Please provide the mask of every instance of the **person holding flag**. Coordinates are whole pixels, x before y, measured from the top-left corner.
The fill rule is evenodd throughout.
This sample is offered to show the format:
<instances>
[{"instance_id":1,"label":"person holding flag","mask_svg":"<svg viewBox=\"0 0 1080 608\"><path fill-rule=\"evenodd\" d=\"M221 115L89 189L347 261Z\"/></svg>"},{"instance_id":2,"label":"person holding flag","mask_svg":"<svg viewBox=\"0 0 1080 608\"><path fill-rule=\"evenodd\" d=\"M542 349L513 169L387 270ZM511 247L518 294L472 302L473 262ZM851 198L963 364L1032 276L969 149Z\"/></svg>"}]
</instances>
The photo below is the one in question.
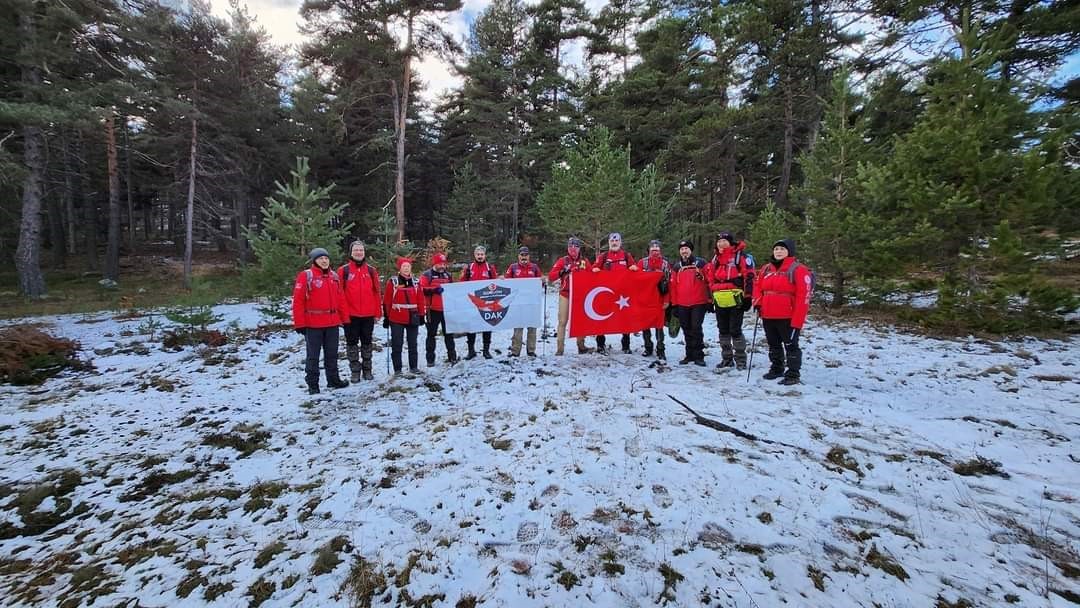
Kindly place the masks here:
<instances>
[{"instance_id":1,"label":"person holding flag","mask_svg":"<svg viewBox=\"0 0 1080 608\"><path fill-rule=\"evenodd\" d=\"M486 247L478 244L473 250L474 260L462 270L460 281L471 281L490 280L498 278L497 267L486 260ZM486 330L482 335L482 352L485 359L492 359L490 349L492 332ZM466 334L468 351L466 359L470 360L476 357L475 345L476 333L471 332Z\"/></svg>"},{"instance_id":2,"label":"person holding flag","mask_svg":"<svg viewBox=\"0 0 1080 608\"><path fill-rule=\"evenodd\" d=\"M613 231L608 238L609 249L599 254L592 268L594 274L602 270L623 271L629 270L634 271L638 270L633 257L629 253L622 249L622 241L621 234ZM606 341L606 335L596 335L596 346L598 354L607 354ZM630 353L630 334L622 334L621 345L623 353Z\"/></svg>"},{"instance_id":3,"label":"person holding flag","mask_svg":"<svg viewBox=\"0 0 1080 608\"><path fill-rule=\"evenodd\" d=\"M670 314L670 299L669 294L671 266L668 260L662 256L660 240L652 240L649 244L648 255L639 261L640 270L644 272L659 272L663 274L658 287L662 300L662 305L666 314ZM664 336L666 329L663 324L654 328L647 328L642 331L642 335L644 342L644 356L648 357L653 355L654 349L653 335L655 335L655 351L657 359L662 361L666 359L665 355Z\"/></svg>"},{"instance_id":4,"label":"person holding flag","mask_svg":"<svg viewBox=\"0 0 1080 608\"><path fill-rule=\"evenodd\" d=\"M556 339L556 356L564 356L564 344L570 308L569 294L571 275L591 268L589 261L582 256L582 251L583 242L578 237L570 237L567 243L567 255L558 258L549 272L548 277L549 282L560 281L558 316ZM586 346L584 336L576 338L578 354L587 354L591 350Z\"/></svg>"},{"instance_id":5,"label":"person holding flag","mask_svg":"<svg viewBox=\"0 0 1080 608\"><path fill-rule=\"evenodd\" d=\"M435 353L437 333L441 324L444 336L444 341L447 354L447 361L452 364L457 362L456 347L453 337L446 329L443 302L443 285L453 282L453 277L447 270L447 257L444 253L438 252L432 256L432 266L420 276L419 284L424 296L427 307L426 324L426 347L425 351L427 367L433 367L435 363Z\"/></svg>"},{"instance_id":6,"label":"person holding flag","mask_svg":"<svg viewBox=\"0 0 1080 608\"><path fill-rule=\"evenodd\" d=\"M671 284L671 305L674 309L684 334L685 348L685 357L679 361L680 365L691 363L705 367L704 354L703 323L709 297L706 263L704 259L693 255L693 244L686 239L679 243L679 258L673 266Z\"/></svg>"},{"instance_id":7,"label":"person holding flag","mask_svg":"<svg viewBox=\"0 0 1080 608\"><path fill-rule=\"evenodd\" d=\"M504 277L508 279L519 278L544 278L538 265L532 262L529 247L523 246L518 249L518 261L512 264L507 268ZM509 356L514 357L520 356L524 328L516 327L513 332ZM527 339L526 352L529 357L536 357L537 327L528 327L527 332Z\"/></svg>"}]
</instances>

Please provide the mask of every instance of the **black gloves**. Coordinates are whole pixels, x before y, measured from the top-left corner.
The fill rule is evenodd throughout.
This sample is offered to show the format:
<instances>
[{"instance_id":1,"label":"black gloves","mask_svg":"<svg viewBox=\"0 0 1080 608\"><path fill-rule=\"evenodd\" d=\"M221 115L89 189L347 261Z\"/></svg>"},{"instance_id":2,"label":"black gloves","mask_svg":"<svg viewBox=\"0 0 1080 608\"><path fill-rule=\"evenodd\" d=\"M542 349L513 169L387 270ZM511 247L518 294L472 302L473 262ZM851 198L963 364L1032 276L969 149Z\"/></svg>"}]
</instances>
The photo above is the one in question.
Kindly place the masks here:
<instances>
[{"instance_id":1,"label":"black gloves","mask_svg":"<svg viewBox=\"0 0 1080 608\"><path fill-rule=\"evenodd\" d=\"M732 279L731 282L735 287L742 288L744 285L744 280L742 276L739 276Z\"/></svg>"},{"instance_id":2,"label":"black gloves","mask_svg":"<svg viewBox=\"0 0 1080 608\"><path fill-rule=\"evenodd\" d=\"M382 326L385 328L389 328L390 322L388 316L383 316Z\"/></svg>"},{"instance_id":3,"label":"black gloves","mask_svg":"<svg viewBox=\"0 0 1080 608\"><path fill-rule=\"evenodd\" d=\"M294 331L298 334L304 336L306 336L306 329L304 328L295 328Z\"/></svg>"},{"instance_id":4,"label":"black gloves","mask_svg":"<svg viewBox=\"0 0 1080 608\"><path fill-rule=\"evenodd\" d=\"M441 286L432 289L432 293L438 295L438 294L442 294L444 290Z\"/></svg>"},{"instance_id":5,"label":"black gloves","mask_svg":"<svg viewBox=\"0 0 1080 608\"><path fill-rule=\"evenodd\" d=\"M752 306L752 299L748 297L744 296L741 303L741 308L743 312L749 311Z\"/></svg>"}]
</instances>

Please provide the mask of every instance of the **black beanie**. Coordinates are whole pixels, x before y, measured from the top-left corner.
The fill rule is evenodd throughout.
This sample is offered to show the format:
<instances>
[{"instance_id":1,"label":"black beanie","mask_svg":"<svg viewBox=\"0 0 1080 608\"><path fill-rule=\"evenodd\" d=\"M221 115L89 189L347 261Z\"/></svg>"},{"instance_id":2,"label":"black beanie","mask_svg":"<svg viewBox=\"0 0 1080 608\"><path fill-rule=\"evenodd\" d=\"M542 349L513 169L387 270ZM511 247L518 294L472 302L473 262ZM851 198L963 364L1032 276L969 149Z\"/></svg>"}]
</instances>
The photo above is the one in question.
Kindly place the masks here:
<instances>
[{"instance_id":1,"label":"black beanie","mask_svg":"<svg viewBox=\"0 0 1080 608\"><path fill-rule=\"evenodd\" d=\"M679 242L679 248L686 247L688 247L692 252L694 248L694 247L692 243L687 240L683 240Z\"/></svg>"},{"instance_id":2,"label":"black beanie","mask_svg":"<svg viewBox=\"0 0 1080 608\"><path fill-rule=\"evenodd\" d=\"M788 257L795 257L796 251L794 240L790 239L782 239L777 241L773 245L773 247L780 246L784 247L788 252Z\"/></svg>"}]
</instances>

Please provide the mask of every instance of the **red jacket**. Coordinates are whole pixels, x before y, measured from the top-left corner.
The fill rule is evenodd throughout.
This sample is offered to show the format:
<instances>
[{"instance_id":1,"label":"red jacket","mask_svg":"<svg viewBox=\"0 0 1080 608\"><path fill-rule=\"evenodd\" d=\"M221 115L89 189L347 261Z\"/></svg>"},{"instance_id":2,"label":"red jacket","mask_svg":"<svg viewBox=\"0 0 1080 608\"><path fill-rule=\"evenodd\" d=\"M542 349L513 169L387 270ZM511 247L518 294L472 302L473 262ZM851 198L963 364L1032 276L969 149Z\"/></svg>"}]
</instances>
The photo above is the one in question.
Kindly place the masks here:
<instances>
[{"instance_id":1,"label":"red jacket","mask_svg":"<svg viewBox=\"0 0 1080 608\"><path fill-rule=\"evenodd\" d=\"M335 272L329 269L325 271L313 264L311 268L300 271L295 280L293 295L293 323L295 328L324 328L346 324L350 321L344 296L339 277Z\"/></svg>"},{"instance_id":2,"label":"red jacket","mask_svg":"<svg viewBox=\"0 0 1080 608\"><path fill-rule=\"evenodd\" d=\"M459 280L463 281L482 280L488 280L498 278L498 274L497 267L493 264L489 262L481 263L474 261L467 265L463 270Z\"/></svg>"},{"instance_id":3,"label":"red jacket","mask_svg":"<svg viewBox=\"0 0 1080 608\"><path fill-rule=\"evenodd\" d=\"M359 264L351 260L339 268L338 275L342 282L348 315L352 317L381 317L381 307L380 280L377 270L366 262Z\"/></svg>"},{"instance_id":4,"label":"red jacket","mask_svg":"<svg viewBox=\"0 0 1080 608\"><path fill-rule=\"evenodd\" d=\"M420 275L419 284L427 300L426 303L431 310L440 311L444 311L442 293L435 293L435 290L444 284L453 282L453 278L449 271L444 271L440 272L432 268L430 268Z\"/></svg>"},{"instance_id":5,"label":"red jacket","mask_svg":"<svg viewBox=\"0 0 1080 608\"><path fill-rule=\"evenodd\" d=\"M809 269L800 263L789 276L789 270L798 261L792 257L787 257L781 263L778 269L772 262L760 268L758 280L754 284L753 300L754 306L760 306L760 316L764 319L790 319L790 323L793 328L802 328L807 316L812 295L812 279Z\"/></svg>"},{"instance_id":6,"label":"red jacket","mask_svg":"<svg viewBox=\"0 0 1080 608\"><path fill-rule=\"evenodd\" d=\"M721 251L716 251L708 267L709 288L711 292L735 289L742 289L745 297L749 298L753 294L754 268L754 261L752 256L745 252L745 240L736 246L728 247ZM742 278L741 285L734 282L736 278Z\"/></svg>"},{"instance_id":7,"label":"red jacket","mask_svg":"<svg viewBox=\"0 0 1080 608\"><path fill-rule=\"evenodd\" d=\"M391 278L386 282L383 297L383 304L388 320L393 323L407 326L410 322L410 313L414 311L422 316L426 314L427 310L424 297L418 281L415 277L405 278L398 275Z\"/></svg>"},{"instance_id":8,"label":"red jacket","mask_svg":"<svg viewBox=\"0 0 1080 608\"><path fill-rule=\"evenodd\" d=\"M703 305L707 303L710 297L706 273L708 267L701 257L692 256L686 263L680 259L672 265L672 275L669 290L672 306L688 306Z\"/></svg>"},{"instance_id":9,"label":"red jacket","mask_svg":"<svg viewBox=\"0 0 1080 608\"><path fill-rule=\"evenodd\" d=\"M635 264L634 257L624 250L620 250L617 252L606 251L599 254L596 259L594 267L598 267L602 270L624 270Z\"/></svg>"},{"instance_id":10,"label":"red jacket","mask_svg":"<svg viewBox=\"0 0 1080 608\"><path fill-rule=\"evenodd\" d=\"M560 295L569 298L570 273L578 272L591 269L591 264L585 257L579 256L576 260L572 260L568 254L559 258L553 266L548 275L549 283L560 279Z\"/></svg>"},{"instance_id":11,"label":"red jacket","mask_svg":"<svg viewBox=\"0 0 1080 608\"><path fill-rule=\"evenodd\" d=\"M508 267L503 278L535 278L543 276L539 266L533 262L529 262L525 265L515 262Z\"/></svg>"}]
</instances>

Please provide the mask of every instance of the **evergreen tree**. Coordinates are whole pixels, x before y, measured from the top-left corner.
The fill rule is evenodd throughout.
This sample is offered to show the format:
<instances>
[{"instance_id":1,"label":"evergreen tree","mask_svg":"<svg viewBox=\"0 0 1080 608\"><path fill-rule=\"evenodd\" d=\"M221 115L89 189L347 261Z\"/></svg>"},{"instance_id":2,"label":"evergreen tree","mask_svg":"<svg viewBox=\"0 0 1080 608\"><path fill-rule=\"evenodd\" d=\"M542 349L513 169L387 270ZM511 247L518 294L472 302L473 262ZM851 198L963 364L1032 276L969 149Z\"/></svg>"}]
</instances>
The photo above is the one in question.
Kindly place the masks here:
<instances>
[{"instance_id":1,"label":"evergreen tree","mask_svg":"<svg viewBox=\"0 0 1080 608\"><path fill-rule=\"evenodd\" d=\"M247 231L257 264L246 271L250 287L260 293L281 294L311 250L316 247L326 248L335 259L341 259L341 249L353 224L341 225L339 221L345 206L341 203L328 203L333 184L322 187L312 186L309 182L310 167L307 158L298 157L288 185L275 181L276 193L267 198L267 206L262 209L262 228L257 231Z\"/></svg>"},{"instance_id":2,"label":"evergreen tree","mask_svg":"<svg viewBox=\"0 0 1080 608\"><path fill-rule=\"evenodd\" d=\"M655 168L651 165L640 171L630 168L628 150L615 145L610 130L598 128L589 132L581 144L567 153L565 160L553 167L551 180L544 186L537 203L539 213L551 233L562 236L577 234L599 251L610 232L621 232L626 248L643 250L649 239L663 235L672 210L672 200L664 194L665 190Z\"/></svg>"}]
</instances>

